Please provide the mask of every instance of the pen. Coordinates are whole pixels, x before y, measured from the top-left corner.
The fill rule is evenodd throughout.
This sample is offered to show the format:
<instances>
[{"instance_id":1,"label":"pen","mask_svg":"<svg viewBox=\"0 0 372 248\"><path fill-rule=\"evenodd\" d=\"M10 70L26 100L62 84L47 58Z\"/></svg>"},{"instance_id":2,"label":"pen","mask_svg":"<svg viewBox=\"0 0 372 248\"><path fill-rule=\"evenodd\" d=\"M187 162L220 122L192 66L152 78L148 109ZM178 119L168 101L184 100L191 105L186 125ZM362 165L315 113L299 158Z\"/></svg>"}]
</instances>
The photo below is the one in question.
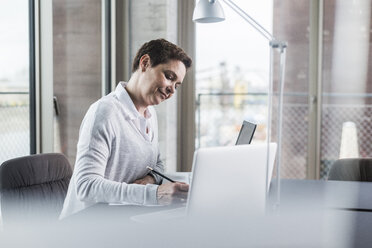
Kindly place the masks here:
<instances>
[{"instance_id":1,"label":"pen","mask_svg":"<svg viewBox=\"0 0 372 248\"><path fill-rule=\"evenodd\" d=\"M154 173L168 180L173 183L175 183L175 181L173 180L161 173L148 166L145 168L147 168L153 172Z\"/></svg>"}]
</instances>

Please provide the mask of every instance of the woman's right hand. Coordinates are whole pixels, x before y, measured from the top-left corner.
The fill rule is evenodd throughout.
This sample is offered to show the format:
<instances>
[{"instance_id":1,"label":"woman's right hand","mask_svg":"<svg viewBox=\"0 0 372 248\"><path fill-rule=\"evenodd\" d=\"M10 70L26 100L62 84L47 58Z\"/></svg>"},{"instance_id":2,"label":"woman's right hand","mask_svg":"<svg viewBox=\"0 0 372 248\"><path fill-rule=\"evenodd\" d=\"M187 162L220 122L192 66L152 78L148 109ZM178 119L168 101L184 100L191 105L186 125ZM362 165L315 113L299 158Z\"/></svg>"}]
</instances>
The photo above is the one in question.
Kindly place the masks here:
<instances>
[{"instance_id":1,"label":"woman's right hand","mask_svg":"<svg viewBox=\"0 0 372 248\"><path fill-rule=\"evenodd\" d=\"M166 205L184 203L186 202L189 188L189 185L185 183L180 182L177 182L173 183L166 183L159 186L157 191L157 195L158 203L161 205Z\"/></svg>"}]
</instances>

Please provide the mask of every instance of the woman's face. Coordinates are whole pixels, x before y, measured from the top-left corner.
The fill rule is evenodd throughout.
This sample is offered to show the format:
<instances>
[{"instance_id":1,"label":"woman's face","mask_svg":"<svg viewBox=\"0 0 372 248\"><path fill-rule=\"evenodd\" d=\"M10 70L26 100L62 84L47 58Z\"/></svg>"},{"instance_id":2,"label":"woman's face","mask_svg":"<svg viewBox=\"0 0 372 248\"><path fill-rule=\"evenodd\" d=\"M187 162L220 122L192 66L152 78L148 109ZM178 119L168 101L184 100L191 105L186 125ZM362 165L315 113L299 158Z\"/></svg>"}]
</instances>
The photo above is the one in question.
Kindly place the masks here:
<instances>
[{"instance_id":1,"label":"woman's face","mask_svg":"<svg viewBox=\"0 0 372 248\"><path fill-rule=\"evenodd\" d=\"M156 105L169 98L174 94L176 90L181 84L184 78L186 73L186 69L184 64L180 61L176 60L172 60L165 64L160 64L154 67L151 67L149 58L140 61L140 66L139 70L141 70L140 83L140 87L141 97L143 101L146 105Z\"/></svg>"}]
</instances>

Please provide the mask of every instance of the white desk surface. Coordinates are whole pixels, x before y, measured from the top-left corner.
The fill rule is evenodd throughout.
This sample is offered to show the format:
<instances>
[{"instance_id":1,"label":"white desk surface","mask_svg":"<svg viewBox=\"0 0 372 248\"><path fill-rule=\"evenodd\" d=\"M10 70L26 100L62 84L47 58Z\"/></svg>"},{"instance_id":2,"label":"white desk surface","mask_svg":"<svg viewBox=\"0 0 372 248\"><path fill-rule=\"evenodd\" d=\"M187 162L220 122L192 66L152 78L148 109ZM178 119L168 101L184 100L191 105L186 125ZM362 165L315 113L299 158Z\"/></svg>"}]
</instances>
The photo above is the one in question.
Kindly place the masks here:
<instances>
[{"instance_id":1,"label":"white desk surface","mask_svg":"<svg viewBox=\"0 0 372 248\"><path fill-rule=\"evenodd\" d=\"M309 180L283 179L282 178L280 186L280 203L284 208L286 207L302 205L307 206L307 205L312 206L316 205L319 207L367 211L372 210L372 182L339 181ZM269 201L271 202L277 199L276 194L277 196L276 180L273 180L270 188Z\"/></svg>"},{"instance_id":2,"label":"white desk surface","mask_svg":"<svg viewBox=\"0 0 372 248\"><path fill-rule=\"evenodd\" d=\"M155 223L137 223L130 220L131 214L139 214L149 212L149 208L130 206L109 206L102 204L88 209L59 223L55 226L49 224L45 225L34 226L30 229L21 229L26 227L19 224L16 229L0 233L0 247L79 247L166 247L295 247L370 247L372 240L371 232L372 228L372 201L369 196L372 191L372 183L324 181L302 180L287 180L281 180L280 211L276 214L269 214L264 217L248 218L242 213L240 219L231 219L228 215L206 220L192 220L188 219L159 221ZM275 187L270 188L269 203L275 200ZM218 192L210 192L218 197ZM41 240L45 246L40 246Z\"/></svg>"}]
</instances>

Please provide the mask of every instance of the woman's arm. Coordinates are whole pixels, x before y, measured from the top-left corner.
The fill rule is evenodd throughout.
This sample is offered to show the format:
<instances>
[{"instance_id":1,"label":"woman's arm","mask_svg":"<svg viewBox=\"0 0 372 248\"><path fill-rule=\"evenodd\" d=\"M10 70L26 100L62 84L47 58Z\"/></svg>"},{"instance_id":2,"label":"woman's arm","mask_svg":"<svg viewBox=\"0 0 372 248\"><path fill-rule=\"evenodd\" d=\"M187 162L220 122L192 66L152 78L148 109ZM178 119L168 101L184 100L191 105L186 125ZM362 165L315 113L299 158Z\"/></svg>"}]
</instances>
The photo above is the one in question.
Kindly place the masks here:
<instances>
[{"instance_id":1,"label":"woman's arm","mask_svg":"<svg viewBox=\"0 0 372 248\"><path fill-rule=\"evenodd\" d=\"M109 113L113 111L111 106L100 105L89 110L81 126L78 147L77 158L75 166L75 178L77 198L82 201L114 203L121 202L127 202L144 205L152 205L157 204L156 192L158 186L153 184L144 185L136 184L129 184L122 182L118 182L104 178L105 173L111 150L111 146L115 136Z\"/></svg>"}]
</instances>

